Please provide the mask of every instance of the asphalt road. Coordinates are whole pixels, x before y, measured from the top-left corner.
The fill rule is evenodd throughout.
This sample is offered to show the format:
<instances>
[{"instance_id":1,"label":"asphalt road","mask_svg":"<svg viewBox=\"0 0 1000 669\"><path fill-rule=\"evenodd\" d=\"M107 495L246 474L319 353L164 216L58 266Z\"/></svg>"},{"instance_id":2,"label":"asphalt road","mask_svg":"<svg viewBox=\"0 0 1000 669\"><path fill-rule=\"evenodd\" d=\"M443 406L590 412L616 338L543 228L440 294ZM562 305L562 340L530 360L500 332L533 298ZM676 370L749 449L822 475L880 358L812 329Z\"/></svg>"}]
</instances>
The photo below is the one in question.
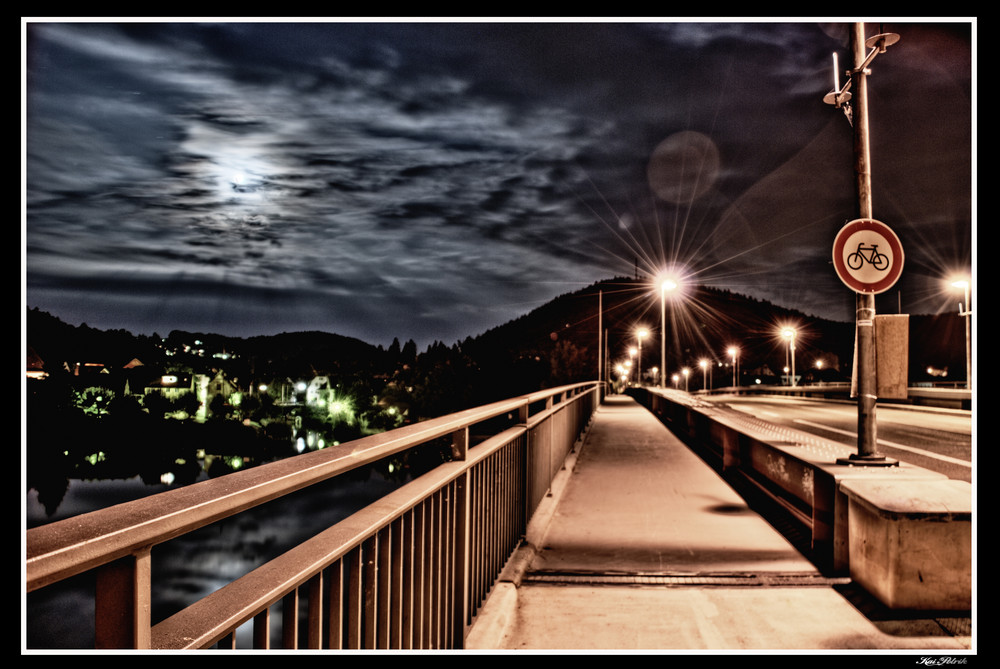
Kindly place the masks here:
<instances>
[{"instance_id":1,"label":"asphalt road","mask_svg":"<svg viewBox=\"0 0 1000 669\"><path fill-rule=\"evenodd\" d=\"M876 408L877 451L896 460L943 473L953 479L971 482L974 468L973 447L973 423L972 412L880 404ZM709 401L725 405L765 421L811 434L853 447L857 447L857 406L849 402L767 396L719 396L703 397Z\"/></svg>"}]
</instances>

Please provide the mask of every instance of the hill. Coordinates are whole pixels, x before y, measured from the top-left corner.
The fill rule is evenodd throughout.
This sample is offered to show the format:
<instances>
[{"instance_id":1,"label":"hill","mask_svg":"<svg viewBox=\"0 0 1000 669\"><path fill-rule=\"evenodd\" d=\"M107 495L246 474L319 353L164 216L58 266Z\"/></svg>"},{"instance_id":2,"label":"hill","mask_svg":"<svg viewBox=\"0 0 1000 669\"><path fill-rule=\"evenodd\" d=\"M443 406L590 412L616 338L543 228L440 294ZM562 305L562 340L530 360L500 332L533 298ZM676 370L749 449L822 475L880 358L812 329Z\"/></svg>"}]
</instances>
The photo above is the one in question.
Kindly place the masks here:
<instances>
[{"instance_id":1,"label":"hill","mask_svg":"<svg viewBox=\"0 0 1000 669\"><path fill-rule=\"evenodd\" d=\"M627 350L637 344L636 331L645 326L651 333L642 343L642 368L648 372L661 364L660 303L647 281L617 277L559 297L521 317L457 344L448 353L449 365L467 365L477 370L474 382L491 390L476 393L478 400L518 394L549 385L597 378L599 354L610 367L628 357ZM415 347L408 341L409 356L403 361L397 343L388 351L356 339L323 332L286 333L242 339L211 334L174 331L166 338L135 336L123 330L100 331L85 325L73 326L37 309L27 310L27 344L49 371L68 363L98 361L117 369L136 357L154 369L179 362L167 354L190 349L198 342L207 352L233 354L214 358L212 365L231 369L231 375L245 380L280 375L296 379L321 374L340 376L392 373L402 362L413 362ZM787 361L788 344L779 336L779 328L786 324L797 327L796 371L827 380L849 379L853 358L854 324L818 319L762 301L715 288L695 287L682 296L665 301L667 335L664 342L668 375L688 366L700 382L697 364L702 359L712 360L715 386L732 379L728 347L737 345L740 372L774 383ZM910 383L942 379L927 373L928 367L948 371L948 380L964 380L964 321L955 314L910 317ZM429 348L424 357L446 357L439 343ZM819 372L813 365L822 359L825 371Z\"/></svg>"},{"instance_id":2,"label":"hill","mask_svg":"<svg viewBox=\"0 0 1000 669\"><path fill-rule=\"evenodd\" d=\"M665 300L666 329L665 354L668 375L689 367L700 380L699 360L711 360L719 384L732 374L727 348L737 346L740 372L763 377L762 383L775 382L788 362L786 341L779 334L783 326L796 327L796 372L829 381L850 379L853 364L854 324L825 320L728 291L698 285L681 296ZM645 280L617 277L559 297L526 315L465 342L462 348L476 360L494 362L496 375L506 366L508 370L530 368L530 360L556 360L571 355L582 360L581 378L596 378L599 346L604 349L605 365L612 367L628 357L628 349L637 346L636 334L640 327L648 328L651 334L643 341L642 366L645 371L661 364L661 314L659 297ZM927 369L948 370L948 380L964 380L964 322L957 314L910 315L910 383L941 381L942 377L928 374ZM817 360L823 360L823 372L814 367Z\"/></svg>"}]
</instances>

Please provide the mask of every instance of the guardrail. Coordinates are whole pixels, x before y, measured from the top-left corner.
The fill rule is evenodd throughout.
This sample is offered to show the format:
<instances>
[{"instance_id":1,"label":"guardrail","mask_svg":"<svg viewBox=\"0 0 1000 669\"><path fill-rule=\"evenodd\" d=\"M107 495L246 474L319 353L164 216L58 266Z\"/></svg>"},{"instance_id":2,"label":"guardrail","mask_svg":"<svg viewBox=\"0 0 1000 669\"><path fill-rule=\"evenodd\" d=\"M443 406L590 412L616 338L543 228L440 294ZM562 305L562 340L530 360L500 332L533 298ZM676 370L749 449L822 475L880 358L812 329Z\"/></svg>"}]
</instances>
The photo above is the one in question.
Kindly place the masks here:
<instances>
[{"instance_id":1,"label":"guardrail","mask_svg":"<svg viewBox=\"0 0 1000 669\"><path fill-rule=\"evenodd\" d=\"M692 394L765 394L785 396L830 399L855 401L851 394L851 384L847 382L832 382L792 386L764 384L722 387L706 391L702 390L696 391ZM964 388L910 386L905 399L890 399L880 398L878 402L889 404L905 404L943 408L971 410L972 391Z\"/></svg>"},{"instance_id":2,"label":"guardrail","mask_svg":"<svg viewBox=\"0 0 1000 669\"><path fill-rule=\"evenodd\" d=\"M848 574L890 608L957 610L971 608L972 558L971 521L972 493L969 483L949 479L943 474L900 462L898 466L874 467L839 464L853 449L767 423L755 418L699 400L694 394L650 388L632 388L627 392L648 409L733 484L747 485L779 506L806 533L812 560L833 574Z\"/></svg>"},{"instance_id":3,"label":"guardrail","mask_svg":"<svg viewBox=\"0 0 1000 669\"><path fill-rule=\"evenodd\" d=\"M268 464L28 530L26 537L26 590L30 593L83 572L96 571L95 646L101 649L188 649L237 646L237 630L251 620L253 648L272 647L272 616L281 621L280 646L286 648L461 648L467 631L561 465L585 429L601 398L602 384L589 382L533 393ZM152 548L166 541L373 462L438 439L450 439L454 458L157 624L151 620ZM514 423L472 446L470 428L481 430L488 421L508 414Z\"/></svg>"}]
</instances>

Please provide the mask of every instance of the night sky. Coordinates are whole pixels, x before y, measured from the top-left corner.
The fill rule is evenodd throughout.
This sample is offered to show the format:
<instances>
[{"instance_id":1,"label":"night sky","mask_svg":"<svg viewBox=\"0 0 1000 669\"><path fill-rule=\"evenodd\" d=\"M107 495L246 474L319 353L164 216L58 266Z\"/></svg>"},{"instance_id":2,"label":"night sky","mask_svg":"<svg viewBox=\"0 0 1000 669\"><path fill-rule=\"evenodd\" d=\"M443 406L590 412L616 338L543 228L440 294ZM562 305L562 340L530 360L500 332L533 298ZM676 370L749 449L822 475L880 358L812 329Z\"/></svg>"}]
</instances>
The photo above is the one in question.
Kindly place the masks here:
<instances>
[{"instance_id":1,"label":"night sky","mask_svg":"<svg viewBox=\"0 0 1000 669\"><path fill-rule=\"evenodd\" d=\"M847 25L806 21L536 22L172 21L63 22L32 18L22 22L22 301L73 324L164 336L175 329L243 336L317 329L387 346L393 339L452 343L508 322L560 295L612 277L654 274L671 265L688 281L726 289L832 320L854 321L854 294L839 280L830 262L833 239L842 225L858 216L851 126L842 111L822 101L834 86L833 53L844 71L851 65ZM922 23L868 23L866 34L897 32L901 40L875 59L869 81L874 216L897 232L906 254L903 277L877 300L878 312L930 313L957 310L958 296L941 288L950 271L972 269L975 238L975 20L930 19Z\"/></svg>"}]
</instances>

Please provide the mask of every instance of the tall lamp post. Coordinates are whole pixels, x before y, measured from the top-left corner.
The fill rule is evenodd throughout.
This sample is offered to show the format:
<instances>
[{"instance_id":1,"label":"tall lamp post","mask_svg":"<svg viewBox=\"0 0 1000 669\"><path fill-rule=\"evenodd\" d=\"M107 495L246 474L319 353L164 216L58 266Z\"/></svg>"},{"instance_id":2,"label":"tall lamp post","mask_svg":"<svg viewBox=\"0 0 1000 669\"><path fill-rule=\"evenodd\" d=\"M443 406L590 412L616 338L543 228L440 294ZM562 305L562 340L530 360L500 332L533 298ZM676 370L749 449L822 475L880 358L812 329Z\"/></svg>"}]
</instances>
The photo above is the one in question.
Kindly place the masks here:
<instances>
[{"instance_id":1,"label":"tall lamp post","mask_svg":"<svg viewBox=\"0 0 1000 669\"><path fill-rule=\"evenodd\" d=\"M637 345L638 352L637 357L637 382L640 386L642 385L641 370L642 340L648 335L648 331L644 328L640 328L637 332L638 347Z\"/></svg>"},{"instance_id":2,"label":"tall lamp post","mask_svg":"<svg viewBox=\"0 0 1000 669\"><path fill-rule=\"evenodd\" d=\"M970 283L966 280L958 280L951 283L952 286L957 288L964 289L964 295L965 299L963 311L963 303L959 302L959 316L965 317L966 321L965 325L966 335L966 388L971 390L972 386L971 344L971 320L972 312L970 302Z\"/></svg>"},{"instance_id":3,"label":"tall lamp post","mask_svg":"<svg viewBox=\"0 0 1000 669\"><path fill-rule=\"evenodd\" d=\"M673 279L662 279L660 287L661 325L661 354L660 369L662 369L660 387L665 387L666 358L665 354L666 344L666 319L665 312L666 294L675 290L679 286Z\"/></svg>"},{"instance_id":4,"label":"tall lamp post","mask_svg":"<svg viewBox=\"0 0 1000 669\"><path fill-rule=\"evenodd\" d=\"M733 388L737 387L737 359L738 349L735 347L730 347L728 350L728 354L732 357L733 363Z\"/></svg>"},{"instance_id":5,"label":"tall lamp post","mask_svg":"<svg viewBox=\"0 0 1000 669\"><path fill-rule=\"evenodd\" d=\"M784 328L781 335L789 342L789 350L791 362L790 385L795 386L796 384L795 365L795 345L796 331L792 328Z\"/></svg>"},{"instance_id":6,"label":"tall lamp post","mask_svg":"<svg viewBox=\"0 0 1000 669\"><path fill-rule=\"evenodd\" d=\"M690 372L689 368L686 367L682 369L682 373L684 378L685 386L685 392L688 392L688 380Z\"/></svg>"},{"instance_id":7,"label":"tall lamp post","mask_svg":"<svg viewBox=\"0 0 1000 669\"><path fill-rule=\"evenodd\" d=\"M707 372L709 364L708 360L703 359L699 361L699 365L703 371L703 390L708 390Z\"/></svg>"}]
</instances>

